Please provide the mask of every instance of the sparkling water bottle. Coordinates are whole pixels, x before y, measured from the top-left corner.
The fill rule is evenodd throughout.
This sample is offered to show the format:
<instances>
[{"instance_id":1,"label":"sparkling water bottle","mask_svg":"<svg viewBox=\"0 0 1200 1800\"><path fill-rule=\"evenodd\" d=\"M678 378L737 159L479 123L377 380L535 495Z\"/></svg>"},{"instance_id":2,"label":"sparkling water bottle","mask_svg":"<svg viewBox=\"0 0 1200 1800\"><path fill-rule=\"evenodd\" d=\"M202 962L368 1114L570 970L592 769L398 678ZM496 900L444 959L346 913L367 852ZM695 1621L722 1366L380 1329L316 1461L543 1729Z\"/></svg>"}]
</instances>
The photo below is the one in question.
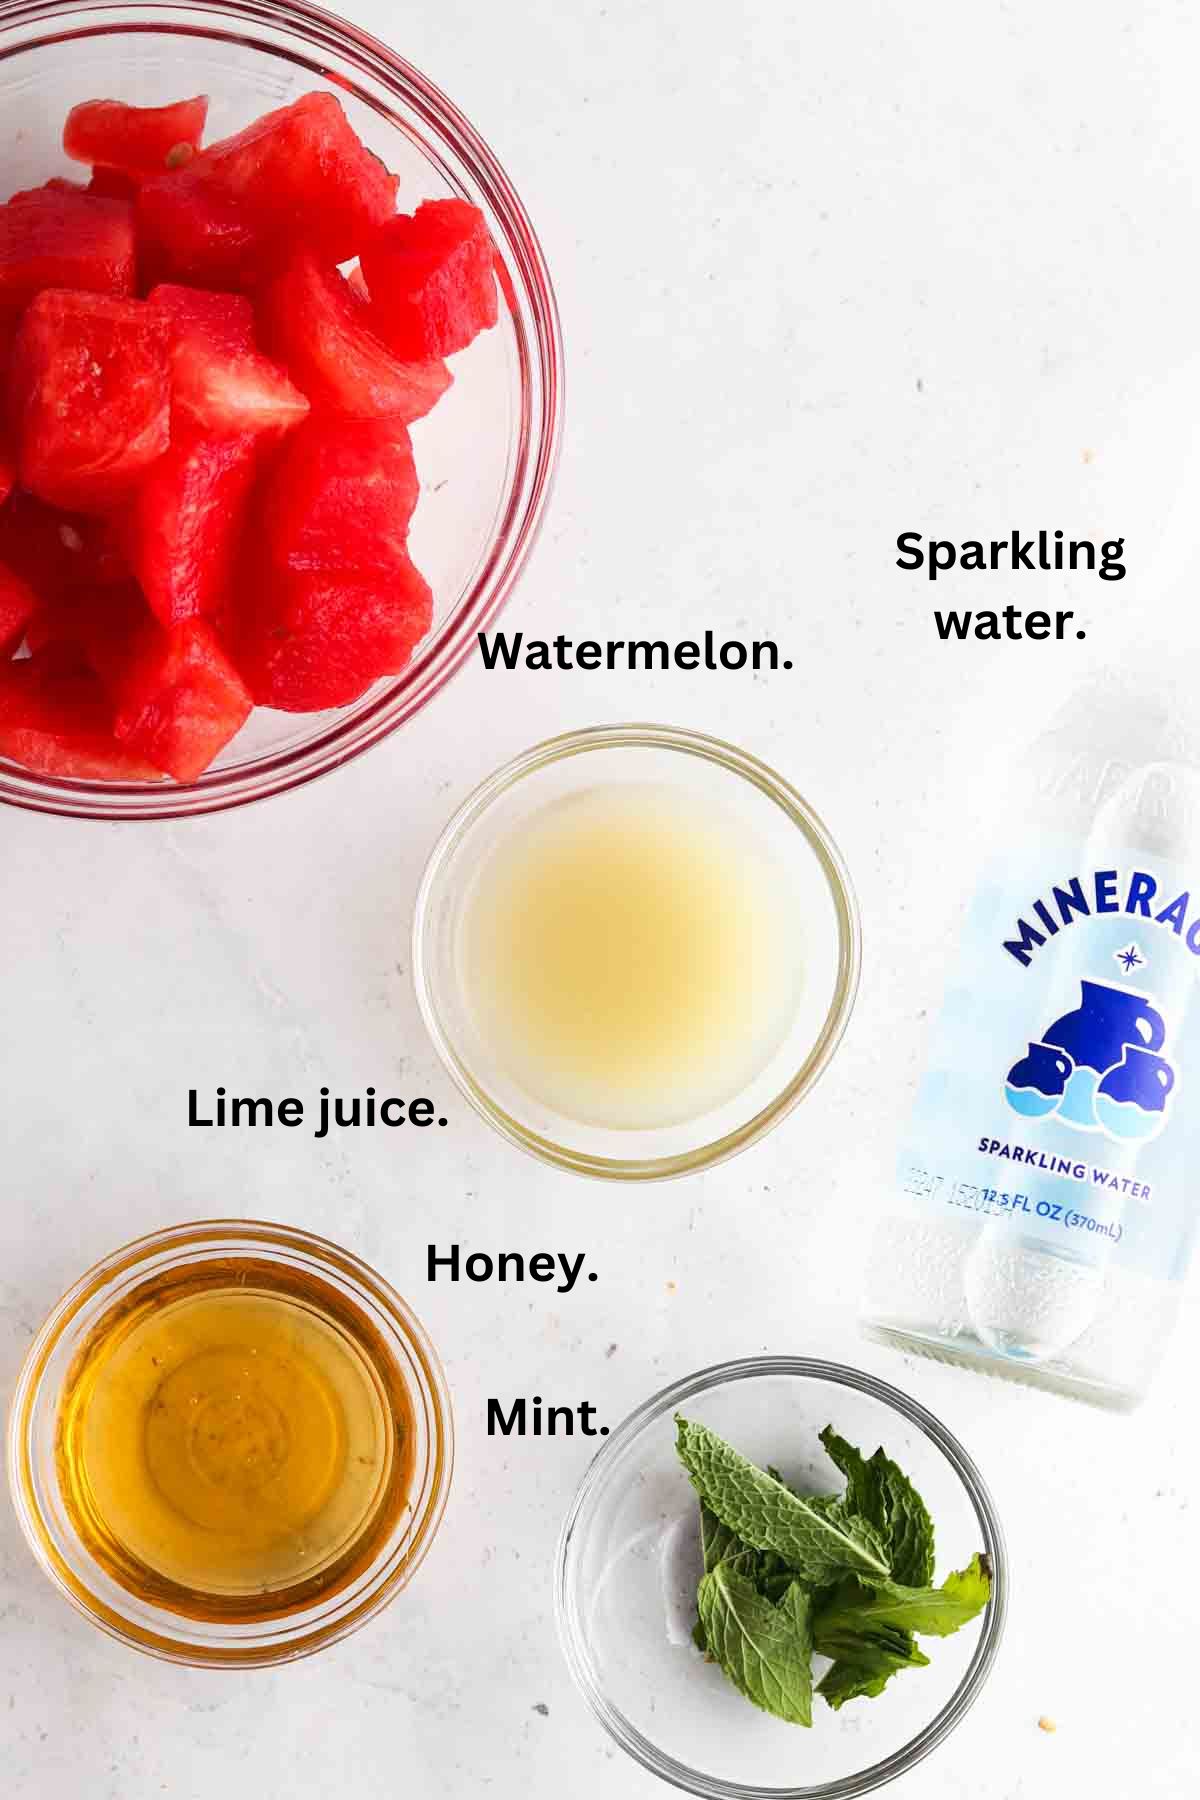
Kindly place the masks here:
<instances>
[{"instance_id":1,"label":"sparkling water bottle","mask_svg":"<svg viewBox=\"0 0 1200 1800\"><path fill-rule=\"evenodd\" d=\"M890 1196L877 1229L869 1263L863 1326L872 1337L1120 1409L1139 1403L1172 1329L1194 1233L1200 1133L1200 1018L1200 745L1181 708L1108 675L1076 694L1015 771L1012 805L971 903Z\"/></svg>"}]
</instances>

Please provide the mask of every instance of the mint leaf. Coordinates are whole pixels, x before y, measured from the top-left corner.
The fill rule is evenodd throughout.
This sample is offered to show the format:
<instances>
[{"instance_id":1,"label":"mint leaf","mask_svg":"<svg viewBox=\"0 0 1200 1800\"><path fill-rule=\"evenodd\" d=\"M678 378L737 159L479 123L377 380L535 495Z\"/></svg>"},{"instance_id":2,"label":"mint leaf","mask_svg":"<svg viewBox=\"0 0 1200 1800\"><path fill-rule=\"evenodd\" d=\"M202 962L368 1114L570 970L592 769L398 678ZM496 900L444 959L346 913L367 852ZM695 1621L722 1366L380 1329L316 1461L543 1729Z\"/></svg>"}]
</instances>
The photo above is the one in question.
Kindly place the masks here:
<instances>
[{"instance_id":1,"label":"mint leaf","mask_svg":"<svg viewBox=\"0 0 1200 1800\"><path fill-rule=\"evenodd\" d=\"M878 1529L839 1503L814 1506L748 1461L707 1427L677 1415L677 1451L702 1501L719 1520L749 1546L778 1555L800 1579L814 1586L828 1585L849 1571L884 1580L890 1576L890 1561Z\"/></svg>"},{"instance_id":2,"label":"mint leaf","mask_svg":"<svg viewBox=\"0 0 1200 1800\"><path fill-rule=\"evenodd\" d=\"M861 1453L836 1433L830 1424L818 1436L830 1458L846 1478L846 1500L857 1511L882 1529L886 1527L886 1515L878 1485Z\"/></svg>"},{"instance_id":3,"label":"mint leaf","mask_svg":"<svg viewBox=\"0 0 1200 1800\"><path fill-rule=\"evenodd\" d=\"M760 1554L744 1544L717 1516L702 1500L699 1506L701 1547L705 1574L711 1574L721 1563L726 1563L753 1580L756 1572L753 1560ZM699 1615L692 1631L692 1639L698 1649L708 1656L709 1648L703 1623Z\"/></svg>"},{"instance_id":4,"label":"mint leaf","mask_svg":"<svg viewBox=\"0 0 1200 1800\"><path fill-rule=\"evenodd\" d=\"M934 1529L928 1510L913 1485L894 1462L879 1447L868 1460L829 1426L819 1435L827 1453L847 1479L846 1504L880 1531L891 1557L893 1579L907 1586L924 1588L932 1583L934 1574Z\"/></svg>"},{"instance_id":5,"label":"mint leaf","mask_svg":"<svg viewBox=\"0 0 1200 1800\"><path fill-rule=\"evenodd\" d=\"M949 1636L979 1615L990 1597L991 1581L985 1558L976 1555L966 1569L951 1574L940 1587L909 1587L886 1579L879 1581L843 1581L823 1605L815 1625L816 1646L823 1654L843 1655L847 1634L862 1635L886 1626L925 1635Z\"/></svg>"},{"instance_id":6,"label":"mint leaf","mask_svg":"<svg viewBox=\"0 0 1200 1800\"><path fill-rule=\"evenodd\" d=\"M777 1605L761 1596L750 1579L726 1561L704 1576L699 1591L700 1623L708 1651L742 1694L760 1708L788 1722L812 1725L811 1599L794 1579Z\"/></svg>"},{"instance_id":7,"label":"mint leaf","mask_svg":"<svg viewBox=\"0 0 1200 1800\"><path fill-rule=\"evenodd\" d=\"M795 1577L783 1560L771 1552L762 1552L747 1545L719 1519L705 1503L700 1501L700 1537L705 1574L711 1573L723 1563L751 1580L759 1593L773 1602L781 1600ZM693 1640L703 1652L708 1648L703 1625L698 1621L692 1632Z\"/></svg>"},{"instance_id":8,"label":"mint leaf","mask_svg":"<svg viewBox=\"0 0 1200 1800\"><path fill-rule=\"evenodd\" d=\"M841 1495L805 1496L791 1491L773 1467L761 1471L706 1427L677 1416L677 1451L700 1498L700 1531L705 1573L700 1585L694 1641L752 1703L790 1722L811 1724L813 1649L831 1659L817 1690L834 1711L854 1698L878 1696L899 1670L928 1664L915 1634L948 1635L977 1616L991 1596L991 1569L980 1555L938 1587L933 1586L934 1538L929 1512L910 1481L880 1447L869 1459L827 1426L820 1439L846 1480Z\"/></svg>"},{"instance_id":9,"label":"mint leaf","mask_svg":"<svg viewBox=\"0 0 1200 1800\"><path fill-rule=\"evenodd\" d=\"M816 1690L834 1711L851 1699L878 1696L894 1674L907 1667L926 1666L929 1660L917 1647L911 1634L893 1627L884 1626L870 1633L848 1632L839 1639L836 1634L826 1634L824 1654L834 1655L835 1659Z\"/></svg>"},{"instance_id":10,"label":"mint leaf","mask_svg":"<svg viewBox=\"0 0 1200 1800\"><path fill-rule=\"evenodd\" d=\"M776 1603L783 1598L789 1586L796 1578L793 1572L782 1559L771 1552L758 1552L754 1578L756 1587L763 1596Z\"/></svg>"},{"instance_id":11,"label":"mint leaf","mask_svg":"<svg viewBox=\"0 0 1200 1800\"><path fill-rule=\"evenodd\" d=\"M705 1573L710 1573L724 1560L738 1555L747 1548L741 1541L702 1500L700 1504L700 1525L701 1543Z\"/></svg>"}]
</instances>

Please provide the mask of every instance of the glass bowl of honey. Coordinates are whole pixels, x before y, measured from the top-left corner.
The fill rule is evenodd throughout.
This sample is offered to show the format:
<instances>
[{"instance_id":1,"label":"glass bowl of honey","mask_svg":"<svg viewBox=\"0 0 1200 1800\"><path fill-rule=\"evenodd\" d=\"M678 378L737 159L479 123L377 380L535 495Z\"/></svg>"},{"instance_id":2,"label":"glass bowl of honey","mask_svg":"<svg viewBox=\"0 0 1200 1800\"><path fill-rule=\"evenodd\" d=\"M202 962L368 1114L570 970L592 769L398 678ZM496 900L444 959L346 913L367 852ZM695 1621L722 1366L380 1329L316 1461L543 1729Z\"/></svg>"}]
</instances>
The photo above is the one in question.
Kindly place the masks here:
<instances>
[{"instance_id":1,"label":"glass bowl of honey","mask_svg":"<svg viewBox=\"0 0 1200 1800\"><path fill-rule=\"evenodd\" d=\"M122 1248L88 1271L59 1302L35 1338L17 1382L7 1435L10 1483L20 1524L39 1564L76 1607L109 1634L150 1654L189 1665L261 1667L310 1654L364 1624L407 1583L427 1552L443 1515L454 1460L449 1394L438 1359L418 1319L385 1280L349 1252L300 1230L260 1222L216 1221L173 1227Z\"/></svg>"},{"instance_id":2,"label":"glass bowl of honey","mask_svg":"<svg viewBox=\"0 0 1200 1800\"><path fill-rule=\"evenodd\" d=\"M581 730L535 746L488 778L459 808L433 851L418 894L413 933L413 979L425 1023L450 1074L472 1105L511 1142L561 1169L607 1179L652 1180L703 1170L757 1141L798 1105L828 1065L850 1017L860 969L860 924L850 878L831 834L810 804L786 779L751 754L712 737L668 726L632 724Z\"/></svg>"}]
</instances>

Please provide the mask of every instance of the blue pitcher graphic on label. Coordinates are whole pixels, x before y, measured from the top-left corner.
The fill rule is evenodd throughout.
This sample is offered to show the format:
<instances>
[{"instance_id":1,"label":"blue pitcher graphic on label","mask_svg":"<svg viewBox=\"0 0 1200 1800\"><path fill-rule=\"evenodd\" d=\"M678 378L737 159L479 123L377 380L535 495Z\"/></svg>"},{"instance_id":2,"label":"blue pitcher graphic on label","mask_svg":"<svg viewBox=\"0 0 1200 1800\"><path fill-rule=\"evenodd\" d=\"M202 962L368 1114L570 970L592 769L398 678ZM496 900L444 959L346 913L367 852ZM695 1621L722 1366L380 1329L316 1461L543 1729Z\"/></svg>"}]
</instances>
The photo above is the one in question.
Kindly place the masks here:
<instances>
[{"instance_id":1,"label":"blue pitcher graphic on label","mask_svg":"<svg viewBox=\"0 0 1200 1800\"><path fill-rule=\"evenodd\" d=\"M1105 1073L1098 1087L1095 1103L1096 1116L1102 1128L1114 1139L1141 1139L1154 1135L1164 1124L1168 1098L1175 1086L1175 1071L1166 1060L1148 1050L1129 1046L1120 1063Z\"/></svg>"},{"instance_id":2,"label":"blue pitcher graphic on label","mask_svg":"<svg viewBox=\"0 0 1200 1800\"><path fill-rule=\"evenodd\" d=\"M1155 1135L1166 1122L1168 1100L1176 1085L1176 1070L1162 1052L1167 1036L1166 1023L1149 996L1104 982L1082 979L1080 1005L1054 1021L1009 1070L1004 1087L1010 1108L1028 1118L1046 1118L1053 1114L1058 1122L1083 1131L1100 1131L1117 1141L1141 1140Z\"/></svg>"},{"instance_id":3,"label":"blue pitcher graphic on label","mask_svg":"<svg viewBox=\"0 0 1200 1800\"><path fill-rule=\"evenodd\" d=\"M1061 1104L1067 1083L1074 1071L1075 1064L1062 1050L1046 1042L1035 1041L1029 1043L1027 1055L1016 1063L1010 1071L1006 1083L1007 1098L1013 1109L1028 1117L1043 1117L1057 1110Z\"/></svg>"}]
</instances>

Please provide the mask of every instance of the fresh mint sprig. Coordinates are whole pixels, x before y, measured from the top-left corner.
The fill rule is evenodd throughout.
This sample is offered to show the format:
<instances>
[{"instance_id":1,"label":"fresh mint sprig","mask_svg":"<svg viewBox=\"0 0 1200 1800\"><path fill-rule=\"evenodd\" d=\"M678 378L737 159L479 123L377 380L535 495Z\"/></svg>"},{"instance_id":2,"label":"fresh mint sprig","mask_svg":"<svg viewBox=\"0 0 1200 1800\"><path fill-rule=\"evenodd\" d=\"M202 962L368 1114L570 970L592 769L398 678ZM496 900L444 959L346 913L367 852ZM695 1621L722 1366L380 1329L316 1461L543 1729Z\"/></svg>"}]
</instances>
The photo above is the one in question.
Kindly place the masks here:
<instances>
[{"instance_id":1,"label":"fresh mint sprig","mask_svg":"<svg viewBox=\"0 0 1200 1800\"><path fill-rule=\"evenodd\" d=\"M827 1426L819 1438L831 1459L846 1477L846 1502L878 1528L887 1546L895 1580L911 1587L926 1587L932 1582L934 1570L934 1526L923 1500L895 1463L880 1448L868 1459Z\"/></svg>"},{"instance_id":2,"label":"fresh mint sprig","mask_svg":"<svg viewBox=\"0 0 1200 1800\"><path fill-rule=\"evenodd\" d=\"M868 1459L828 1426L819 1438L847 1483L842 1494L802 1495L788 1487L774 1468L759 1469L707 1427L677 1416L677 1451L700 1500L700 1532L705 1571L699 1587L695 1640L745 1697L772 1715L803 1726L812 1724L813 1652L831 1659L816 1689L834 1711L851 1699L877 1696L897 1672L929 1663L915 1641L917 1635L947 1636L979 1615L991 1595L991 1571L983 1555L934 1586L934 1525L916 1488L881 1448Z\"/></svg>"},{"instance_id":3,"label":"fresh mint sprig","mask_svg":"<svg viewBox=\"0 0 1200 1800\"><path fill-rule=\"evenodd\" d=\"M844 1506L815 1507L745 1458L704 1425L677 1416L677 1451L702 1502L746 1545L778 1555L799 1578L814 1587L828 1584L847 1572L886 1577L891 1574L891 1563L878 1530Z\"/></svg>"},{"instance_id":4,"label":"fresh mint sprig","mask_svg":"<svg viewBox=\"0 0 1200 1800\"><path fill-rule=\"evenodd\" d=\"M778 1603L761 1596L752 1579L729 1562L722 1562L701 1580L698 1597L699 1618L709 1652L743 1695L761 1708L786 1721L810 1726L812 1722L812 1674L811 1595L793 1578Z\"/></svg>"}]
</instances>

